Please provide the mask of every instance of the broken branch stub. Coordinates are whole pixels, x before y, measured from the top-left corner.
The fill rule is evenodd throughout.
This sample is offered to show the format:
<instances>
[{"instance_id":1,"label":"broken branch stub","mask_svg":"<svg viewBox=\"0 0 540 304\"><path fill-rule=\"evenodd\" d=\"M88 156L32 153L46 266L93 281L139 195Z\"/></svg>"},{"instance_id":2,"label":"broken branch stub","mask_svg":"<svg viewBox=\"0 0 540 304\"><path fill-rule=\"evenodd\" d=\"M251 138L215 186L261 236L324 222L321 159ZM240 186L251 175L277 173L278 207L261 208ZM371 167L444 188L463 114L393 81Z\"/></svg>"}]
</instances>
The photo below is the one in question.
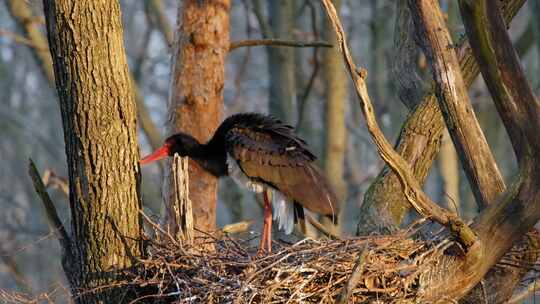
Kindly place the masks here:
<instances>
[{"instance_id":1,"label":"broken branch stub","mask_svg":"<svg viewBox=\"0 0 540 304\"><path fill-rule=\"evenodd\" d=\"M189 198L189 185L188 162L188 157L183 158L175 154L173 158L172 171L176 174L173 174L173 183L174 191L173 198L171 201L173 214L176 225L176 231L175 235L180 244L191 243L193 239L193 223L192 204Z\"/></svg>"}]
</instances>

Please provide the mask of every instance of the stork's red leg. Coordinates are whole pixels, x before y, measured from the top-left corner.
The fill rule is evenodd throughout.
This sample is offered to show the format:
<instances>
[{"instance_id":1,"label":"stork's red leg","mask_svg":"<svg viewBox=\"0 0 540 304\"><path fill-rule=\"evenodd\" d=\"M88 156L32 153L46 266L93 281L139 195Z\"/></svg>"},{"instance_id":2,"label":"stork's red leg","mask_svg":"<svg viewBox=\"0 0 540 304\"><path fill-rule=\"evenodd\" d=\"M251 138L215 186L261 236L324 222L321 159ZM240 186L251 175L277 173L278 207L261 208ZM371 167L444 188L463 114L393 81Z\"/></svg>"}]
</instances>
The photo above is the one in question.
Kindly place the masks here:
<instances>
[{"instance_id":1,"label":"stork's red leg","mask_svg":"<svg viewBox=\"0 0 540 304\"><path fill-rule=\"evenodd\" d=\"M268 198L268 194L266 190L263 192L264 202L264 214L263 231L261 237L259 249L258 253L262 253L266 249L268 253L271 253L271 245L272 241L271 237L272 215L272 211L270 203Z\"/></svg>"}]
</instances>

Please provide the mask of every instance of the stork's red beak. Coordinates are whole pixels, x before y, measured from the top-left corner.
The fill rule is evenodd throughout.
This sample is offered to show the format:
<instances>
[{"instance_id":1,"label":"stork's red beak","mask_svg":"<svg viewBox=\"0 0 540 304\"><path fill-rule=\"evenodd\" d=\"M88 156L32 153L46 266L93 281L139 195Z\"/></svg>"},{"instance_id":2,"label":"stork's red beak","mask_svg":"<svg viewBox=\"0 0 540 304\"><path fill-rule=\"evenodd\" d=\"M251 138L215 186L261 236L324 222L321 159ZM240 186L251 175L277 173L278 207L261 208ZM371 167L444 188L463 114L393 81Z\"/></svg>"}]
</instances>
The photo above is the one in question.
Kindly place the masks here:
<instances>
[{"instance_id":1,"label":"stork's red beak","mask_svg":"<svg viewBox=\"0 0 540 304\"><path fill-rule=\"evenodd\" d=\"M169 145L165 144L165 145L155 151L149 155L140 160L140 164L143 165L159 160L168 156L169 154L169 149L170 151Z\"/></svg>"}]
</instances>

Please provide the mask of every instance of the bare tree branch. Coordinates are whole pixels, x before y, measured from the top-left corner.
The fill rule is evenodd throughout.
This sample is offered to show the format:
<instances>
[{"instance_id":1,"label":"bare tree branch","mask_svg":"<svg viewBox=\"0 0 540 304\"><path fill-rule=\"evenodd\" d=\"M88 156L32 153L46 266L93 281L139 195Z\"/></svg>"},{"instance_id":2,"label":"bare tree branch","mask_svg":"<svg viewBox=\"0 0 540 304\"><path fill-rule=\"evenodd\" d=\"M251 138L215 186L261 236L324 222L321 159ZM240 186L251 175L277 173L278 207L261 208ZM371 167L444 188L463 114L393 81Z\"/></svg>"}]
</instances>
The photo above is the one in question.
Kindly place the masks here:
<instances>
[{"instance_id":1,"label":"bare tree branch","mask_svg":"<svg viewBox=\"0 0 540 304\"><path fill-rule=\"evenodd\" d=\"M35 17L33 14L26 1L14 0L7 0L6 4L15 21L21 26L25 33L27 39L32 45L31 50L37 62L40 66L45 77L54 85L54 74L52 66L52 61L48 46L47 40L35 23Z\"/></svg>"},{"instance_id":2,"label":"bare tree branch","mask_svg":"<svg viewBox=\"0 0 540 304\"><path fill-rule=\"evenodd\" d=\"M359 70L354 63L348 47L346 37L336 11L330 0L322 0L324 6L327 14L336 32L338 41L346 66L353 81L360 104L365 117L367 127L377 147L379 154L388 165L399 177L405 195L412 206L423 216L434 220L449 228L461 243L467 248L474 244L476 239L475 235L472 231L462 220L446 211L433 202L429 198L422 190L419 183L411 172L410 168L403 158L394 150L382 133L375 118L372 104L367 91L367 87L364 79L367 75L365 70Z\"/></svg>"},{"instance_id":3,"label":"bare tree branch","mask_svg":"<svg viewBox=\"0 0 540 304\"><path fill-rule=\"evenodd\" d=\"M42 180L46 188L51 187L61 190L62 193L68 198L69 198L69 189L68 180L65 178L57 176L55 172L51 170L47 169L43 174Z\"/></svg>"},{"instance_id":4,"label":"bare tree branch","mask_svg":"<svg viewBox=\"0 0 540 304\"><path fill-rule=\"evenodd\" d=\"M333 47L331 43L323 41L311 41L313 42L305 41L299 41L279 39L252 39L248 40L243 40L231 42L229 49L229 52L241 47L262 46L275 46L298 47L322 47L331 48Z\"/></svg>"},{"instance_id":5,"label":"bare tree branch","mask_svg":"<svg viewBox=\"0 0 540 304\"><path fill-rule=\"evenodd\" d=\"M47 192L42 180L41 176L38 171L32 159L29 159L29 174L33 182L34 187L37 193L41 199L46 212L46 217L50 225L62 248L65 253L70 254L71 249L70 244L71 241L58 215L55 207L52 201Z\"/></svg>"},{"instance_id":6,"label":"bare tree branch","mask_svg":"<svg viewBox=\"0 0 540 304\"><path fill-rule=\"evenodd\" d=\"M266 20L263 14L263 10L261 1L259 0L253 0L253 11L258 21L261 31L263 38L267 39L271 39L274 35L270 26Z\"/></svg>"},{"instance_id":7,"label":"bare tree branch","mask_svg":"<svg viewBox=\"0 0 540 304\"><path fill-rule=\"evenodd\" d=\"M476 1L466 1L460 0L460 5L467 33L470 38L475 57L479 63L480 69L502 120L508 133L518 160L519 165L529 156L526 151L530 149L529 145L534 145L534 150L540 150L540 141L530 140L538 137L540 126L540 104L536 99L526 78L501 16L499 7L496 2L480 0ZM500 47L504 45L510 47Z\"/></svg>"},{"instance_id":8,"label":"bare tree branch","mask_svg":"<svg viewBox=\"0 0 540 304\"><path fill-rule=\"evenodd\" d=\"M440 138L445 128L444 121L434 93L429 91L418 104L408 117L401 131L397 146L397 150L406 160L410 165L417 179L422 183L425 179L440 146ZM381 229L386 230L399 225L410 208L408 201L399 191L399 179L392 171L385 167L367 191L362 208L361 217L359 223L359 232L368 233L374 229ZM465 39L457 51L460 61L460 65L466 86L469 87L478 74L479 69L468 42ZM503 0L502 5L502 12L508 25L526 1L524 0ZM373 218L373 214L378 215Z\"/></svg>"},{"instance_id":9,"label":"bare tree branch","mask_svg":"<svg viewBox=\"0 0 540 304\"><path fill-rule=\"evenodd\" d=\"M478 205L483 208L495 199L506 187L491 151L474 113L459 66L457 55L452 47L452 41L439 7L438 2L430 0L424 1L409 0L409 6L416 28L416 37L431 65L439 103L448 129L464 168Z\"/></svg>"}]
</instances>

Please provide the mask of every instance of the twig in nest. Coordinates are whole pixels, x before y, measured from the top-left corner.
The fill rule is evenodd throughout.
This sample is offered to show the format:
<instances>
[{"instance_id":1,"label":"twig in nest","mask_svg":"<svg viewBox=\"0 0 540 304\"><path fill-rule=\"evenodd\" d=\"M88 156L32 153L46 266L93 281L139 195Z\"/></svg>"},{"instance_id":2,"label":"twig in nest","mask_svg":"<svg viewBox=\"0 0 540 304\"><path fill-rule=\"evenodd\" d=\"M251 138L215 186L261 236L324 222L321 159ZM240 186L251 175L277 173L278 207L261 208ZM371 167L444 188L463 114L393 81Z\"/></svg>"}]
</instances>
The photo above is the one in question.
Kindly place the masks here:
<instances>
[{"instance_id":1,"label":"twig in nest","mask_svg":"<svg viewBox=\"0 0 540 304\"><path fill-rule=\"evenodd\" d=\"M217 231L222 234L230 234L239 233L247 231L252 224L253 224L253 220L245 220L247 221L243 221L231 224L225 225L221 230Z\"/></svg>"},{"instance_id":2,"label":"twig in nest","mask_svg":"<svg viewBox=\"0 0 540 304\"><path fill-rule=\"evenodd\" d=\"M331 239L338 240L336 239L340 239L340 237L336 235L327 229L318 221L309 214L307 213L306 212L305 216L310 224L314 226L317 230L325 235Z\"/></svg>"},{"instance_id":3,"label":"twig in nest","mask_svg":"<svg viewBox=\"0 0 540 304\"><path fill-rule=\"evenodd\" d=\"M397 175L403 188L404 195L417 212L423 216L434 220L447 227L465 248L469 248L477 239L475 233L458 217L450 213L433 202L423 191L419 183L413 175L409 166L405 160L394 150L380 129L374 115L374 110L367 89L365 81L368 72L364 69L358 69L353 60L349 49L344 31L335 8L330 0L322 0L325 10L336 33L338 44L344 60L347 69L353 82L362 111L364 115L367 127L381 157L386 163Z\"/></svg>"},{"instance_id":4,"label":"twig in nest","mask_svg":"<svg viewBox=\"0 0 540 304\"><path fill-rule=\"evenodd\" d=\"M354 290L362 276L364 269L364 263L365 257L367 252L365 246L361 252L357 261L354 267L351 275L348 281L346 286L344 286L343 290L340 297L340 304L344 304L348 303L350 297L353 290Z\"/></svg>"}]
</instances>

